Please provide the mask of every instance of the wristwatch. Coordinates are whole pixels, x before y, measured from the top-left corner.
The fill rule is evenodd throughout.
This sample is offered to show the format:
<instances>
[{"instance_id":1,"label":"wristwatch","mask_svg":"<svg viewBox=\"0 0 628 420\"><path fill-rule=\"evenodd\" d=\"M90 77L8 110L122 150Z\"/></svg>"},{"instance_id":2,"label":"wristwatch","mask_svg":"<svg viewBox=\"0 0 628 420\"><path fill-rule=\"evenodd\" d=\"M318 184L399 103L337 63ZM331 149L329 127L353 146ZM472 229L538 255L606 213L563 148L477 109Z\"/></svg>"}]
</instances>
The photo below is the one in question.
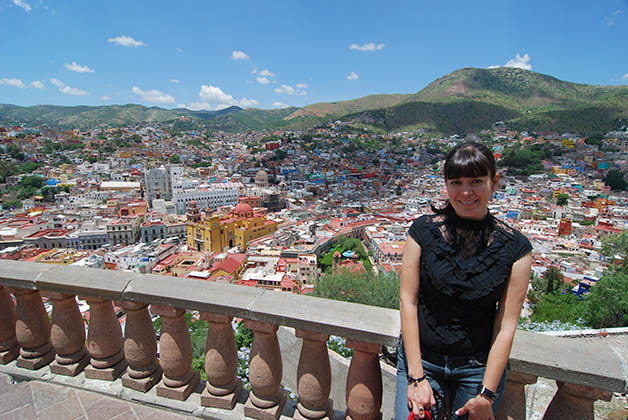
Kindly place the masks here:
<instances>
[{"instance_id":1,"label":"wristwatch","mask_svg":"<svg viewBox=\"0 0 628 420\"><path fill-rule=\"evenodd\" d=\"M491 390L482 384L479 388L479 390L478 394L483 396L493 401L497 400L497 393Z\"/></svg>"}]
</instances>

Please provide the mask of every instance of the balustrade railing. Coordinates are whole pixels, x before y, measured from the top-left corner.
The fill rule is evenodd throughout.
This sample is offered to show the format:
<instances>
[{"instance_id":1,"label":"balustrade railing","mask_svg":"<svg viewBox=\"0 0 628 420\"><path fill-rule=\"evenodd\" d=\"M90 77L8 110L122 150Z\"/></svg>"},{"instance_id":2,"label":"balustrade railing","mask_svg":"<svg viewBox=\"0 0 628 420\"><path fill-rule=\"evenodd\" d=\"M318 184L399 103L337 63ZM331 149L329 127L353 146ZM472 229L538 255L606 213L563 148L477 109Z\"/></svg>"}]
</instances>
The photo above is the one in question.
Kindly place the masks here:
<instances>
[{"instance_id":1,"label":"balustrade railing","mask_svg":"<svg viewBox=\"0 0 628 420\"><path fill-rule=\"evenodd\" d=\"M200 396L200 405L224 410L224 418L229 418L242 389L242 382L236 376L238 357L231 321L234 317L243 318L254 335L249 367L250 392L243 408L245 417L267 420L280 418L287 394L282 385L282 356L277 336L277 326L293 327L302 344L296 375L296 393L298 397L294 419L326 419L332 417L334 405L330 396L333 375L325 342L331 334L344 337L353 351L345 387L346 419L370 419L382 418L383 386L379 356L382 345L396 346L399 333L398 311L258 289L189 279L0 260L0 366L15 361L19 369L34 370L50 365L51 373L73 377L83 371L86 377L106 381L121 380L122 386L145 393L156 385L157 397L185 401L199 384L199 374L192 369L192 345L184 315L186 310L199 311L201 318L209 323L205 354L206 383ZM539 376L556 380L558 389L544 416L545 420L566 419L594 419L593 404L596 400L609 400L614 392L626 392L626 378L621 357L610 349L590 343L518 331L514 342L507 385L498 419L526 419L525 385L535 383ZM87 338L75 296L86 299L90 307ZM162 323L158 354L155 332L148 311L149 304L152 313L161 317ZM127 316L124 334L113 310L113 302L125 309ZM53 301L52 322L46 313L40 294ZM390 406L383 416L389 419L392 415Z\"/></svg>"}]
</instances>

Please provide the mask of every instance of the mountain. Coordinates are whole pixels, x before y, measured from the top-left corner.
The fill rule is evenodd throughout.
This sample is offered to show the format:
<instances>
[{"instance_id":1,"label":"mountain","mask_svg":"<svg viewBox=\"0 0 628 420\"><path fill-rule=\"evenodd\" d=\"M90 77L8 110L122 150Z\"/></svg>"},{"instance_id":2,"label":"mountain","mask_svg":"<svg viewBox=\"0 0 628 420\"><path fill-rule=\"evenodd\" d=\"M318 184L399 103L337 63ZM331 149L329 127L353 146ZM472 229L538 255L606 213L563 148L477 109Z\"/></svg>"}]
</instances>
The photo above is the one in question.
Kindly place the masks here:
<instances>
[{"instance_id":1,"label":"mountain","mask_svg":"<svg viewBox=\"0 0 628 420\"><path fill-rule=\"evenodd\" d=\"M399 104L412 95L402 94L381 94L379 95L371 95L357 99L337 102L319 103L309 105L301 109L295 111L286 117L287 120L303 117L338 117L363 111L390 107Z\"/></svg>"},{"instance_id":2,"label":"mountain","mask_svg":"<svg viewBox=\"0 0 628 420\"><path fill-rule=\"evenodd\" d=\"M199 124L208 129L231 131L274 129L306 129L331 119L337 119L390 131L398 131L423 128L434 134L471 133L490 127L497 121L504 121L511 127L519 130L570 132L583 135L603 133L618 128L628 120L628 86L597 86L572 83L531 71L514 68L499 68L491 69L463 68L436 80L415 94L372 95L347 101L311 104L303 108L292 107L272 110L244 109L234 106L218 111L192 111L185 109L169 110L132 104L92 107L85 106L67 107L44 105L21 107L13 105L0 105L0 125L28 124L86 128L100 125L119 126L143 122L161 122L174 120L182 116L193 118L190 125Z\"/></svg>"},{"instance_id":3,"label":"mountain","mask_svg":"<svg viewBox=\"0 0 628 420\"><path fill-rule=\"evenodd\" d=\"M169 110L156 107L148 107L134 104L102 106L76 106L72 107L48 105L39 105L27 107L21 107L13 105L0 104L0 125L11 125L19 123L25 123L31 125L46 125L64 128L88 128L98 126L106 126L110 127L123 126L136 123L153 122L163 122L177 119L182 116L192 117L204 120L209 120L232 113L238 112L243 109L234 106L218 111L192 111L185 109L177 109Z\"/></svg>"},{"instance_id":4,"label":"mountain","mask_svg":"<svg viewBox=\"0 0 628 420\"><path fill-rule=\"evenodd\" d=\"M628 119L628 86L599 86L571 83L538 73L518 68L504 68L488 69L464 68L436 80L420 91L407 97L398 105L381 110L367 111L349 116L344 119L369 123L390 130L423 127L443 134L464 133L488 127L497 120L506 121L510 127L524 130L570 132L586 135L605 132L617 128Z\"/></svg>"}]
</instances>

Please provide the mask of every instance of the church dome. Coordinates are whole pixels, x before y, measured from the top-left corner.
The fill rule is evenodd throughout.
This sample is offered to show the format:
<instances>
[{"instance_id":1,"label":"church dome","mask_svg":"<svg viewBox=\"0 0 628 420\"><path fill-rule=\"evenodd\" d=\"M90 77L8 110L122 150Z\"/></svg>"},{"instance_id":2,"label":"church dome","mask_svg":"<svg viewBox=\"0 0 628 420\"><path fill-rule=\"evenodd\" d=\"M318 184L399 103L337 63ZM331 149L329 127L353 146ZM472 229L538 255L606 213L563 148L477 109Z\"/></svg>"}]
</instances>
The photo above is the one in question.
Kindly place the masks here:
<instances>
[{"instance_id":1,"label":"church dome","mask_svg":"<svg viewBox=\"0 0 628 420\"><path fill-rule=\"evenodd\" d=\"M246 216L252 214L253 210L252 207L248 204L244 203L240 203L234 207L233 212L235 215L242 216Z\"/></svg>"}]
</instances>

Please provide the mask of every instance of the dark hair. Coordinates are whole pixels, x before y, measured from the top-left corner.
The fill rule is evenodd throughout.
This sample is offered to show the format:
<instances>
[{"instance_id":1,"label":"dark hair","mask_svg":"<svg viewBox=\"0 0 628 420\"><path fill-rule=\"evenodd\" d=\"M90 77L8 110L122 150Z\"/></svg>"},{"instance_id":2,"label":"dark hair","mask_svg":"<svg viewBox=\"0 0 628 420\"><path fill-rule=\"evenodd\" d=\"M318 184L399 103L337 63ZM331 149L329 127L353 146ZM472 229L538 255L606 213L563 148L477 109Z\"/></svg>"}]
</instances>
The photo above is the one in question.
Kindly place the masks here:
<instances>
[{"instance_id":1,"label":"dark hair","mask_svg":"<svg viewBox=\"0 0 628 420\"><path fill-rule=\"evenodd\" d=\"M454 179L462 177L477 177L490 175L491 179L495 178L496 174L496 166L493 154L487 146L476 142L466 142L457 146L451 150L446 159L444 167L444 175L445 179Z\"/></svg>"}]
</instances>

